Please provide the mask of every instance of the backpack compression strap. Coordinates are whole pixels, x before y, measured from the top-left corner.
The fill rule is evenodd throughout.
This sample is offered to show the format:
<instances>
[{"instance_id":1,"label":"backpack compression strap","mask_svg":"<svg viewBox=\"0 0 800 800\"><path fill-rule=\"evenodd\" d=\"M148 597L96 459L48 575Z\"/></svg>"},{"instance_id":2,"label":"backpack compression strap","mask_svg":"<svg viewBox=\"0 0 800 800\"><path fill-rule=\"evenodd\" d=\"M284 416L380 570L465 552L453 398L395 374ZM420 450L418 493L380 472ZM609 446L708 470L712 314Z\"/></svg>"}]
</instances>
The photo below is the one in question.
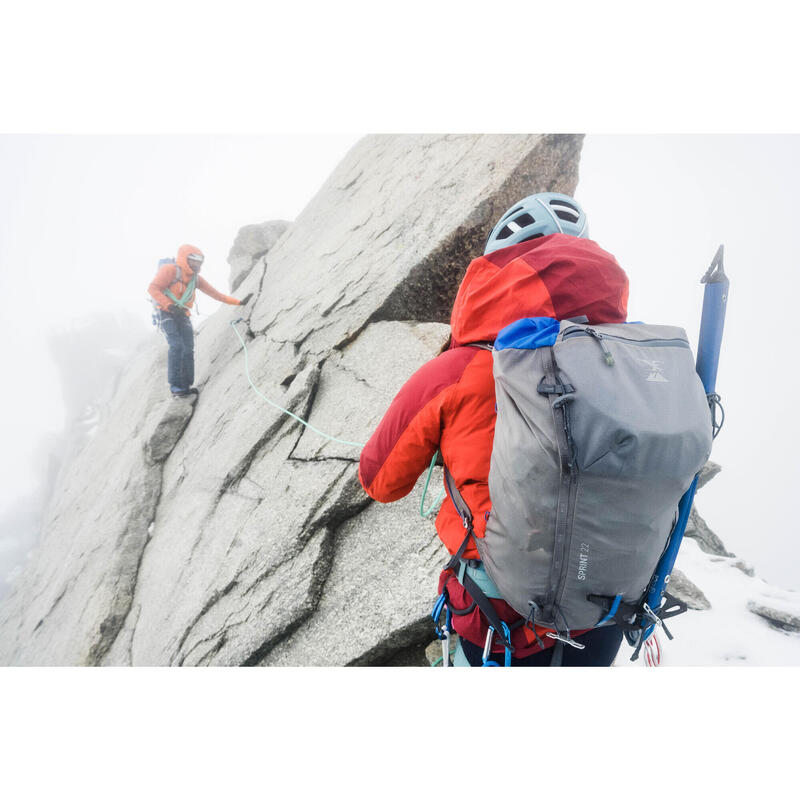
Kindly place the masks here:
<instances>
[{"instance_id":1,"label":"backpack compression strap","mask_svg":"<svg viewBox=\"0 0 800 800\"><path fill-rule=\"evenodd\" d=\"M514 650L509 637L504 636L504 626L490 600L479 586L466 572L459 579L459 568L461 559L474 532L472 521L472 515L468 505L457 488L449 470L445 466L444 471L445 484L450 497L467 531L465 536L457 551L446 564L444 569L453 571L486 618L498 638L504 647L513 654Z\"/></svg>"}]
</instances>

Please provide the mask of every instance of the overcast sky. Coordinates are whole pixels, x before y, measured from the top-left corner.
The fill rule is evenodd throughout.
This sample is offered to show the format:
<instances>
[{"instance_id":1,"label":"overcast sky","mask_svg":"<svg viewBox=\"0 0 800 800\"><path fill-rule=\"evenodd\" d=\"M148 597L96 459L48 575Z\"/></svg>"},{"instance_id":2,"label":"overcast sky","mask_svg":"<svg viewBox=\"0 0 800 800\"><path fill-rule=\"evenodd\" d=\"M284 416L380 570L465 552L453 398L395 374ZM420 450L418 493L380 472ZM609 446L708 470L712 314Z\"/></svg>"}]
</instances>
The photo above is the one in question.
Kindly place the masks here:
<instances>
[{"instance_id":1,"label":"overcast sky","mask_svg":"<svg viewBox=\"0 0 800 800\"><path fill-rule=\"evenodd\" d=\"M699 510L730 549L752 562L761 576L789 588L800 588L796 572L798 526L791 501L798 476L794 452L799 442L794 404L800 382L795 372L794 317L800 282L797 256L791 244L799 208L793 187L800 185L800 136L637 136L588 136L584 144L577 197L589 214L591 237L616 256L631 278L630 318L684 326L695 345L703 296L699 281L720 243L726 244L726 269L732 279L731 296L718 384L729 417L711 456L723 465L723 473L699 494ZM239 228L246 224L296 216L358 137L354 135L294 136L5 136L0 136L0 286L6 304L0 317L5 373L0 430L3 443L1 508L32 487L31 445L46 432L62 429L64 407L45 343L47 331L107 308L131 310L149 324L146 288L160 257L172 255L181 242L195 243L206 251L205 278L227 292L227 253ZM204 315L216 305L201 297Z\"/></svg>"}]
</instances>

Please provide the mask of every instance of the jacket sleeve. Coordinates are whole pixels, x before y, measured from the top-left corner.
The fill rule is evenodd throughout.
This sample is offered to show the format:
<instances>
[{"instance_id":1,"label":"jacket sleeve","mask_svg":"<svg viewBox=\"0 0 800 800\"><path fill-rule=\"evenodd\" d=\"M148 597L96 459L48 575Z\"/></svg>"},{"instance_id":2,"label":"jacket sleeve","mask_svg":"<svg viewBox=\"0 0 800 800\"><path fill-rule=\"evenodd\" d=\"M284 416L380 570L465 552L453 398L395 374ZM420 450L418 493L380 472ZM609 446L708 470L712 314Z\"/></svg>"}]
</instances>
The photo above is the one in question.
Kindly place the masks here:
<instances>
[{"instance_id":1,"label":"jacket sleeve","mask_svg":"<svg viewBox=\"0 0 800 800\"><path fill-rule=\"evenodd\" d=\"M170 264L162 267L157 273L155 277L148 287L148 292L162 310L166 310L172 302L164 293L174 281L175 273L175 266Z\"/></svg>"},{"instance_id":2,"label":"jacket sleeve","mask_svg":"<svg viewBox=\"0 0 800 800\"><path fill-rule=\"evenodd\" d=\"M217 290L202 277L198 277L197 284L197 288L217 301L232 305L240 305L240 300L228 295L223 294Z\"/></svg>"},{"instance_id":3,"label":"jacket sleeve","mask_svg":"<svg viewBox=\"0 0 800 800\"><path fill-rule=\"evenodd\" d=\"M467 365L480 351L474 348L458 348L446 352L421 367L402 387L361 453L358 478L366 492L374 499L385 503L400 499L410 492L438 449L448 403L459 380Z\"/></svg>"}]
</instances>

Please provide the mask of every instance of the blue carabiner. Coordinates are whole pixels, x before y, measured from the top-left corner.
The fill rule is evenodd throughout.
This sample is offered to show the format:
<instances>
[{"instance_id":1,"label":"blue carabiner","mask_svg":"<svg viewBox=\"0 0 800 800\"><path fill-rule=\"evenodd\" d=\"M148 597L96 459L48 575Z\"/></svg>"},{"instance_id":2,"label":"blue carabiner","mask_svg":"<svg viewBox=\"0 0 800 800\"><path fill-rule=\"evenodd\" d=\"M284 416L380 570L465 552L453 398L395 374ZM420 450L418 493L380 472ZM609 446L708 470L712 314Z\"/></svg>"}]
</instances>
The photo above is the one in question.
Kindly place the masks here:
<instances>
[{"instance_id":1,"label":"blue carabiner","mask_svg":"<svg viewBox=\"0 0 800 800\"><path fill-rule=\"evenodd\" d=\"M437 600L431 615L434 622L434 627L435 633L438 639L445 639L445 630L450 631L452 630L451 622L452 616L450 609L446 604L446 595L442 593ZM440 628L439 623L439 619L442 609L446 606L445 626L444 628Z\"/></svg>"},{"instance_id":2,"label":"blue carabiner","mask_svg":"<svg viewBox=\"0 0 800 800\"><path fill-rule=\"evenodd\" d=\"M510 645L511 641L511 636L509 628L505 622L501 621L501 623L505 637L506 642ZM507 646L505 649L505 658L504 667L511 667L511 649Z\"/></svg>"}]
</instances>

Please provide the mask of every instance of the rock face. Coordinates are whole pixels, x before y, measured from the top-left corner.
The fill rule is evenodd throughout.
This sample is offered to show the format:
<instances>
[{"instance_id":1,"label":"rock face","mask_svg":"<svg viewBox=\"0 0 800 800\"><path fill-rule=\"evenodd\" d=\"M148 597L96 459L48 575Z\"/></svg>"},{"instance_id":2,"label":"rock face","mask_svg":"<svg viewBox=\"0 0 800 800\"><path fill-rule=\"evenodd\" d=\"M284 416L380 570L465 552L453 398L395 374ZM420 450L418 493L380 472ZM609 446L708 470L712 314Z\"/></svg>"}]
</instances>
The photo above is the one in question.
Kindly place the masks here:
<instances>
[{"instance_id":1,"label":"rock face","mask_svg":"<svg viewBox=\"0 0 800 800\"><path fill-rule=\"evenodd\" d=\"M276 220L258 224L248 225L240 229L228 256L228 262L231 268L229 278L230 292L235 291L246 277L261 260L265 258L270 250L289 227L291 223L283 220Z\"/></svg>"},{"instance_id":2,"label":"rock face","mask_svg":"<svg viewBox=\"0 0 800 800\"><path fill-rule=\"evenodd\" d=\"M800 616L788 610L782 609L778 609L753 601L749 601L747 605L748 610L766 620L769 625L781 631L791 633L800 633Z\"/></svg>"},{"instance_id":3,"label":"rock face","mask_svg":"<svg viewBox=\"0 0 800 800\"><path fill-rule=\"evenodd\" d=\"M711 605L704 593L678 569L673 569L667 589L668 592L684 602L690 609L699 610L707 610L711 608Z\"/></svg>"},{"instance_id":4,"label":"rock face","mask_svg":"<svg viewBox=\"0 0 800 800\"><path fill-rule=\"evenodd\" d=\"M262 254L261 233L249 230L231 253L243 274L236 294L254 293L238 329L247 345L247 362L231 324L243 310L222 308L197 331L196 372L201 393L196 403L166 399L165 348L159 339L129 366L97 431L65 470L46 514L42 540L35 558L0 610L0 664L285 665L404 663L405 654L423 650L430 640L429 615L444 554L430 521L419 517L419 493L389 507L372 504L357 483L359 443L364 443L402 382L447 342L449 313L460 278L498 215L522 195L545 190L575 192L581 136L453 136L369 136L356 145L293 224ZM270 400L345 443L330 441L268 403L253 390L250 381Z\"/></svg>"}]
</instances>

